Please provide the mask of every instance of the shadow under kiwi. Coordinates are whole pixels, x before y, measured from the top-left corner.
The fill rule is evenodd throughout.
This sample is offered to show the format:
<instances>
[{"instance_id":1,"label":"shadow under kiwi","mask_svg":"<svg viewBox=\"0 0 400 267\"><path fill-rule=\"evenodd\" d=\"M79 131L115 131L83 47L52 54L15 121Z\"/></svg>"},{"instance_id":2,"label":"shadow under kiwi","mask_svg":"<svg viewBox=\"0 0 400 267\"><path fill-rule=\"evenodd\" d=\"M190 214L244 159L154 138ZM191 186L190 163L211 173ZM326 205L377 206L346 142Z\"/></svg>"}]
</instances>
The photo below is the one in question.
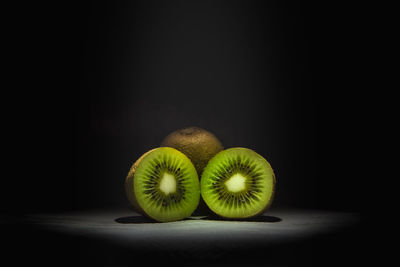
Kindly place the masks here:
<instances>
[{"instance_id":1,"label":"shadow under kiwi","mask_svg":"<svg viewBox=\"0 0 400 267\"><path fill-rule=\"evenodd\" d=\"M158 222L147 217L139 215L135 215L137 216L130 216L122 217L115 219L115 223L116 222L123 224L135 224L152 223L156 223Z\"/></svg>"},{"instance_id":2,"label":"shadow under kiwi","mask_svg":"<svg viewBox=\"0 0 400 267\"><path fill-rule=\"evenodd\" d=\"M278 217L275 216L263 215L252 218L240 219L228 219L220 217L216 215L209 215L205 216L193 216L183 219L184 220L203 220L226 221L240 221L255 222L259 222L274 223L282 221L282 219ZM123 224L133 224L156 223L160 223L158 222L145 216L140 215L137 215L133 216L128 216L122 217L115 219L115 222Z\"/></svg>"},{"instance_id":3,"label":"shadow under kiwi","mask_svg":"<svg viewBox=\"0 0 400 267\"><path fill-rule=\"evenodd\" d=\"M276 223L282 221L282 219L278 217L274 216L266 215L261 215L256 217L239 219L232 219L220 217L216 215L212 214L204 217L202 219L206 220L225 221L240 221L253 222L257 222Z\"/></svg>"},{"instance_id":4,"label":"shadow under kiwi","mask_svg":"<svg viewBox=\"0 0 400 267\"><path fill-rule=\"evenodd\" d=\"M152 219L145 216L140 215L136 215L134 216L127 216L118 218L114 220L115 222L123 224L136 224L153 223L160 223L155 220ZM189 217L182 220L197 220L201 218Z\"/></svg>"}]
</instances>

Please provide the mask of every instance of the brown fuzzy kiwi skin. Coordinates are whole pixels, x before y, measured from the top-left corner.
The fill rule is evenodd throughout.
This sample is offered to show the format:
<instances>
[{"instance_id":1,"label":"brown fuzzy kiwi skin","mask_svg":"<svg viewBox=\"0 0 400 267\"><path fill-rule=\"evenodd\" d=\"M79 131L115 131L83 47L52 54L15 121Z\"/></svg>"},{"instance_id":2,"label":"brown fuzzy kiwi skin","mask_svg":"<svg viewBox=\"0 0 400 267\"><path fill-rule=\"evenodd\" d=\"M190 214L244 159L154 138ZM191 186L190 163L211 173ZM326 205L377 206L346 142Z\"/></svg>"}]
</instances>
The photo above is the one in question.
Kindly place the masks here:
<instances>
[{"instance_id":1,"label":"brown fuzzy kiwi skin","mask_svg":"<svg viewBox=\"0 0 400 267\"><path fill-rule=\"evenodd\" d=\"M187 156L191 161L195 167L200 181L202 172L207 165L210 159L216 155L216 154L224 149L223 145L215 135L204 129L197 127L189 127L177 130L165 137L160 146L175 148ZM199 204L193 215L208 215L212 213L204 202L204 201L201 197Z\"/></svg>"},{"instance_id":2,"label":"brown fuzzy kiwi skin","mask_svg":"<svg viewBox=\"0 0 400 267\"><path fill-rule=\"evenodd\" d=\"M125 180L125 189L126 195L129 201L135 210L136 211L144 215L147 215L144 211L139 205L137 201L135 196L133 184L134 184L134 176L136 172L136 170L140 163L143 159L146 156L155 149L152 149L143 154L139 159L135 161L133 165L132 165L128 174Z\"/></svg>"},{"instance_id":3,"label":"brown fuzzy kiwi skin","mask_svg":"<svg viewBox=\"0 0 400 267\"><path fill-rule=\"evenodd\" d=\"M203 170L206 166L211 158L224 149L219 139L213 134L201 128L197 127L190 127L186 128L180 129L171 133L162 141L161 146L174 148L180 151L184 154L191 160L195 167L199 177L200 178Z\"/></svg>"}]
</instances>

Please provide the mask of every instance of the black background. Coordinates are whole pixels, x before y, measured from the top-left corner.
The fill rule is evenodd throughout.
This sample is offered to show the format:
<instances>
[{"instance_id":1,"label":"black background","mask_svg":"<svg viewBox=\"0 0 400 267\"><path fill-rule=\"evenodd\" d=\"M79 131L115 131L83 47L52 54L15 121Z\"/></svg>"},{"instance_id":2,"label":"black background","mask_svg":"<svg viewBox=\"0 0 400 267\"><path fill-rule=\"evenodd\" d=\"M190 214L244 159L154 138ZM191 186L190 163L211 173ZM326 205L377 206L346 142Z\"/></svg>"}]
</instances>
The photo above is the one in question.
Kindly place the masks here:
<instances>
[{"instance_id":1,"label":"black background","mask_svg":"<svg viewBox=\"0 0 400 267\"><path fill-rule=\"evenodd\" d=\"M17 3L4 9L8 16L3 34L5 79L2 95L2 122L4 167L0 197L2 214L22 215L39 212L54 212L98 208L128 208L123 186L131 164L144 152L159 145L166 135L179 128L197 126L213 132L227 148L238 146L254 149L270 162L277 176L277 193L271 209L300 208L361 212L373 205L365 197L365 186L374 175L368 174L376 156L362 162L360 154L369 157L373 139L363 142L364 133L357 129L366 118L358 106L366 92L360 81L369 82L369 77L360 76L364 44L359 41L365 22L358 15L360 7L346 3L322 3L318 1L234 1L97 1ZM120 248L83 237L77 238L16 224L12 227L2 227L6 234L5 243L13 243L16 253L23 243L29 247L26 261L36 257L40 263L47 257L50 264L66 258L65 253L75 253L91 265L98 254L119 253ZM297 264L298 255L307 265L310 254L328 258L331 264L342 263L342 258L352 258L353 263L358 262L353 247L366 247L361 238L365 234L353 228L304 241L274 248L260 247L254 254L262 259L268 249L278 262L282 259ZM124 251L120 261L131 258L133 251ZM374 128L374 117L368 117L369 129ZM71 265L78 259L70 255ZM42 239L44 246L36 246Z\"/></svg>"},{"instance_id":2,"label":"black background","mask_svg":"<svg viewBox=\"0 0 400 267\"><path fill-rule=\"evenodd\" d=\"M128 206L124 193L123 183L130 166L143 152L158 146L167 133L188 126L198 126L213 132L227 148L238 146L254 149L270 162L277 175L277 193L273 208L294 207L353 211L361 211L360 177L355 173L353 141L357 138L351 129L358 123L350 96L353 91L356 47L355 18L350 6L295 1L172 1L86 2L77 3L37 4L18 9L11 24L15 29L8 40L10 61L9 70L17 72L10 88L12 107L3 113L8 115L6 131L7 165L12 174L3 178L2 195L2 211L20 214L40 211L53 212L78 209Z\"/></svg>"}]
</instances>

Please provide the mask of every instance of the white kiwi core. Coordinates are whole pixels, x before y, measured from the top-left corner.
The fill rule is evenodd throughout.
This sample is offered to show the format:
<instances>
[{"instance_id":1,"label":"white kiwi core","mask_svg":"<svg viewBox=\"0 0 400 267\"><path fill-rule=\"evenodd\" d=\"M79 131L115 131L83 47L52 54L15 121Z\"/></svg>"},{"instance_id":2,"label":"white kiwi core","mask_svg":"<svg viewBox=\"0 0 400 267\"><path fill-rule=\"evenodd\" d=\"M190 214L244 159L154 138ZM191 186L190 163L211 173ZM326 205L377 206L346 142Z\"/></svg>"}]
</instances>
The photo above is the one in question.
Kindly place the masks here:
<instances>
[{"instance_id":1,"label":"white kiwi core","mask_svg":"<svg viewBox=\"0 0 400 267\"><path fill-rule=\"evenodd\" d=\"M173 193L176 191L176 180L174 176L173 175L166 172L165 172L161 178L159 185L159 189L166 195Z\"/></svg>"},{"instance_id":2,"label":"white kiwi core","mask_svg":"<svg viewBox=\"0 0 400 267\"><path fill-rule=\"evenodd\" d=\"M245 184L246 180L246 177L245 177L239 173L236 173L228 179L225 183L227 190L234 193L239 192L245 189L246 188Z\"/></svg>"}]
</instances>

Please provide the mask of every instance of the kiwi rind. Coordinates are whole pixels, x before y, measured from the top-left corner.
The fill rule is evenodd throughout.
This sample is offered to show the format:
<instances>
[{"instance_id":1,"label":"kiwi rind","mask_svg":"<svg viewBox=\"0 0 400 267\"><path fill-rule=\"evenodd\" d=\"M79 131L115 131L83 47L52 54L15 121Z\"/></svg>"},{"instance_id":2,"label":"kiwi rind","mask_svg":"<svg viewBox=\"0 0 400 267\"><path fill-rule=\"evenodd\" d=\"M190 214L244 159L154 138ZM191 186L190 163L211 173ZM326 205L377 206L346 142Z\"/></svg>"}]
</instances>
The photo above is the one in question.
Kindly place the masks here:
<instances>
[{"instance_id":1,"label":"kiwi rind","mask_svg":"<svg viewBox=\"0 0 400 267\"><path fill-rule=\"evenodd\" d=\"M156 149L151 149L138 158L131 167L125 180L125 190L127 198L130 203L134 209L138 212L142 214L146 214L143 210L139 205L136 199L136 198L133 185L134 180L134 176L136 172L136 170L139 165L139 164L143 159L146 156L150 153Z\"/></svg>"},{"instance_id":2,"label":"kiwi rind","mask_svg":"<svg viewBox=\"0 0 400 267\"><path fill-rule=\"evenodd\" d=\"M214 157L210 161L203 173L201 180L201 192L204 202L209 208L213 215L223 219L230 220L247 220L253 218L262 214L266 212L270 207L275 197L276 185L276 177L274 172L271 166L267 160L263 157L254 151L246 148L237 147L235 148L231 148L220 152ZM207 203L205 193L206 181L204 176L209 175L208 171L216 165L214 164L221 164L217 160L217 156L223 153L225 154L229 152L236 151L241 151L239 150L246 151L250 151L256 155L261 159L262 164L265 164L267 168L271 173L270 173L272 180L272 185L269 199L265 207L259 211L253 214L246 216L237 216L225 215L216 211L213 207L210 207L210 203ZM221 159L221 157L218 158Z\"/></svg>"},{"instance_id":3,"label":"kiwi rind","mask_svg":"<svg viewBox=\"0 0 400 267\"><path fill-rule=\"evenodd\" d=\"M197 127L188 127L181 129L177 130L171 133L165 137L161 144L162 147L171 147L176 149L180 151L186 155L191 160L195 167L199 177L200 178L204 168L205 168L211 158L224 149L222 144L216 136L210 132L204 129Z\"/></svg>"},{"instance_id":4,"label":"kiwi rind","mask_svg":"<svg viewBox=\"0 0 400 267\"><path fill-rule=\"evenodd\" d=\"M200 198L200 189L197 174L195 169L189 158L179 151L173 148L165 147L160 147L149 151L142 155L132 166L125 181L125 188L128 199L136 211L155 221L163 222L179 220L191 215L191 214L197 206ZM190 176L186 176L190 181L191 193L189 197L191 200L187 202L187 196L185 203L186 207L178 212L176 211L169 214L166 213L162 214L158 213L159 207L153 202L150 207L143 197L144 196L143 189L143 182L147 184L147 173L152 170L149 168L149 164L154 158L160 155L164 156L166 155L177 157L179 162L184 162L184 172ZM154 213L154 206L157 210L157 214ZM187 181L186 179L182 181Z\"/></svg>"}]
</instances>

